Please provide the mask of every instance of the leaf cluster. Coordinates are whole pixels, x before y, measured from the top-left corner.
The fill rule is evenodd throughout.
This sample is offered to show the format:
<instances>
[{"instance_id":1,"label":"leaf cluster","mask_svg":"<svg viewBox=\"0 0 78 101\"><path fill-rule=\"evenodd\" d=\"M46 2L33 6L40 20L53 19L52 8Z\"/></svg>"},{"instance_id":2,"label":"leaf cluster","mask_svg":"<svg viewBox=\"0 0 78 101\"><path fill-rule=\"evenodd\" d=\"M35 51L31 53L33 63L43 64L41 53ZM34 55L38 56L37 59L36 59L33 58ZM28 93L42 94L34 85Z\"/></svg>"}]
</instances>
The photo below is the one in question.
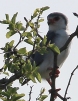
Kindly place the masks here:
<instances>
[{"instance_id":1,"label":"leaf cluster","mask_svg":"<svg viewBox=\"0 0 78 101\"><path fill-rule=\"evenodd\" d=\"M47 38L45 35L43 39L39 34L38 30L40 26L40 23L44 21L45 20L41 17L44 11L50 8L47 5L46 7L38 8L34 11L29 20L25 17L24 18L24 19L26 23L25 27L21 21L17 22L16 20L18 13L15 13L11 19L10 19L8 14L5 14L6 19L2 21L0 21L1 24L7 24L8 33L7 31L6 36L6 38L9 38L18 33L20 37L18 42L15 46L14 44L15 40L11 40L11 41L6 43L4 47L1 48L2 52L3 50L4 56L4 64L2 68L3 68L3 73L7 75L9 75L9 72L13 74L15 78L9 83L11 83L15 80L17 79L17 74L19 73L20 76L18 77L19 83L23 85L24 84L28 82L25 80L32 80L35 84L36 82L36 78L40 83L41 81L41 76L38 71L38 68L40 67L37 67L35 61L32 66L31 59L31 55L37 51L41 54L43 55L48 52L47 48L51 49L51 50L56 52L59 53L60 53L59 49L54 44L50 44L50 43L47 45L46 46ZM7 82L11 80L9 78L6 83L4 83L5 88L4 89L6 88L7 89L6 93L5 91L2 91L0 92L1 98L3 101L25 101L23 100L18 100L25 95L21 94L17 94L17 88L9 87L11 86L6 86L6 84L10 84ZM27 47L23 47L19 49L18 48L18 47L21 42L23 42L32 46L33 48L30 52L29 50L28 52ZM42 95L41 95L39 99L41 100L39 101L42 101L48 96ZM30 28L30 31L27 29ZM25 59L22 57L25 56ZM1 86L1 82L0 84Z\"/></svg>"},{"instance_id":2,"label":"leaf cluster","mask_svg":"<svg viewBox=\"0 0 78 101\"><path fill-rule=\"evenodd\" d=\"M2 90L2 91L0 90L0 99L4 101L25 101L26 100L20 99L21 98L25 96L25 94L22 93L22 94L18 94L17 91L19 89L18 87L14 87L15 88L11 87L11 85L7 86L6 90ZM19 100L20 99L20 100Z\"/></svg>"}]
</instances>

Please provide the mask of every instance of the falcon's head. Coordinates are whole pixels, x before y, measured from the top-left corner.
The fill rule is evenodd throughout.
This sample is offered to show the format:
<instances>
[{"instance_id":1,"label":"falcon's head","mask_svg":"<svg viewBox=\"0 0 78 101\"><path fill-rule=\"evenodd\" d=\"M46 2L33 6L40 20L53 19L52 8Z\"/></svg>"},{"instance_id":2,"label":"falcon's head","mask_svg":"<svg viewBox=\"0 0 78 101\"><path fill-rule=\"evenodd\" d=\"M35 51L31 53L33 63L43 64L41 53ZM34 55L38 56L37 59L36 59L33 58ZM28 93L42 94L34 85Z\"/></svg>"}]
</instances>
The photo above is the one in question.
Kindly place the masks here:
<instances>
[{"instance_id":1,"label":"falcon's head","mask_svg":"<svg viewBox=\"0 0 78 101\"><path fill-rule=\"evenodd\" d=\"M63 14L58 12L53 12L55 13L50 13L47 17L48 22L47 20L47 22L49 26L49 31L54 31L62 29L66 29L68 22L68 21L67 17Z\"/></svg>"}]
</instances>

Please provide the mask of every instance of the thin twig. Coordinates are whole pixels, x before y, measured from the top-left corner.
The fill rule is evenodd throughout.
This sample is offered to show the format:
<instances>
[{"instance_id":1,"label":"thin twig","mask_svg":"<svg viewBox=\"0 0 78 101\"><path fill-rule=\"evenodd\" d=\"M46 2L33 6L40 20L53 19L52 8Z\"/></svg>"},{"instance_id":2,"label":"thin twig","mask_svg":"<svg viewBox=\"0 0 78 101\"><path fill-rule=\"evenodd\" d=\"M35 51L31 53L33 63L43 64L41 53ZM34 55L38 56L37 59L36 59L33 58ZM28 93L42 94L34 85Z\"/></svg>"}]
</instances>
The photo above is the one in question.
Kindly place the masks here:
<instances>
[{"instance_id":1,"label":"thin twig","mask_svg":"<svg viewBox=\"0 0 78 101\"><path fill-rule=\"evenodd\" d=\"M26 17L24 17L24 19L26 22L26 29L25 27L24 32L27 30L28 26L28 21ZM30 19L30 21L31 21L31 20Z\"/></svg>"},{"instance_id":2,"label":"thin twig","mask_svg":"<svg viewBox=\"0 0 78 101\"><path fill-rule=\"evenodd\" d=\"M15 47L12 49L15 50L15 48L24 40L21 40L22 38L20 31L18 29L14 29L19 33L20 36L19 40Z\"/></svg>"},{"instance_id":3,"label":"thin twig","mask_svg":"<svg viewBox=\"0 0 78 101\"><path fill-rule=\"evenodd\" d=\"M35 28L37 35L37 36L41 38L42 41L43 39L38 33L38 22L41 14L39 12L38 18L37 16L37 21L35 23Z\"/></svg>"},{"instance_id":4,"label":"thin twig","mask_svg":"<svg viewBox=\"0 0 78 101\"><path fill-rule=\"evenodd\" d=\"M56 97L57 95L61 100L65 100L64 99L61 95L56 92L55 93Z\"/></svg>"},{"instance_id":5,"label":"thin twig","mask_svg":"<svg viewBox=\"0 0 78 101\"><path fill-rule=\"evenodd\" d=\"M52 76L51 78L52 82L51 89L52 89L50 101L54 101L55 97L54 99L54 93L56 88L55 85L55 79L56 79L54 75L55 75L55 72L57 68L57 58L58 54L54 52L54 66Z\"/></svg>"},{"instance_id":6,"label":"thin twig","mask_svg":"<svg viewBox=\"0 0 78 101\"><path fill-rule=\"evenodd\" d=\"M42 41L44 39L40 36L42 35L37 34L39 38L40 37Z\"/></svg>"},{"instance_id":7,"label":"thin twig","mask_svg":"<svg viewBox=\"0 0 78 101\"><path fill-rule=\"evenodd\" d=\"M34 41L33 49L29 56L26 58L29 59L32 55L36 50L35 49L35 47L36 41Z\"/></svg>"},{"instance_id":8,"label":"thin twig","mask_svg":"<svg viewBox=\"0 0 78 101\"><path fill-rule=\"evenodd\" d=\"M41 38L42 41L43 39L38 33L38 21L40 17L40 13L37 18L37 21L35 23L35 28L34 28L37 34L37 36ZM33 49L31 53L28 57L27 59L29 59L34 52L36 51L35 48L36 41L34 41ZM28 22L27 18L26 21L27 22Z\"/></svg>"},{"instance_id":9,"label":"thin twig","mask_svg":"<svg viewBox=\"0 0 78 101\"><path fill-rule=\"evenodd\" d=\"M74 15L74 16L78 17L78 14L77 13L73 13Z\"/></svg>"},{"instance_id":10,"label":"thin twig","mask_svg":"<svg viewBox=\"0 0 78 101\"><path fill-rule=\"evenodd\" d=\"M76 70L77 68L78 70L78 65L72 72L70 77L69 80L68 85L67 85L65 93L64 98L66 98L66 96L70 83L73 75Z\"/></svg>"},{"instance_id":11,"label":"thin twig","mask_svg":"<svg viewBox=\"0 0 78 101\"><path fill-rule=\"evenodd\" d=\"M78 27L77 25L76 31L70 35L70 36L63 47L61 49L60 47L60 52L61 52L67 48L72 39L76 36L78 37Z\"/></svg>"},{"instance_id":12,"label":"thin twig","mask_svg":"<svg viewBox=\"0 0 78 101\"><path fill-rule=\"evenodd\" d=\"M31 97L32 91L33 86L30 86L29 98L29 100L27 101L31 101Z\"/></svg>"},{"instance_id":13,"label":"thin twig","mask_svg":"<svg viewBox=\"0 0 78 101\"><path fill-rule=\"evenodd\" d=\"M45 90L43 87L40 92L40 93L36 99L36 100L37 101L37 100L42 101L41 98Z\"/></svg>"}]
</instances>

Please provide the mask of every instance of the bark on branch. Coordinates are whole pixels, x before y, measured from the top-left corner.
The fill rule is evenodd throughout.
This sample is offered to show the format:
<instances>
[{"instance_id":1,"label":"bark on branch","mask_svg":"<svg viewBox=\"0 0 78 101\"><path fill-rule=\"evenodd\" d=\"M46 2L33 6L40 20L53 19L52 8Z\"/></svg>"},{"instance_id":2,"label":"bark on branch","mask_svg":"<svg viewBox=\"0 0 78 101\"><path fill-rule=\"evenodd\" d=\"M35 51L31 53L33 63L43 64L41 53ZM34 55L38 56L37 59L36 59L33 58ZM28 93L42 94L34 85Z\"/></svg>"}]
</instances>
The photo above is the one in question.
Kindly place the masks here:
<instances>
[{"instance_id":1,"label":"bark on branch","mask_svg":"<svg viewBox=\"0 0 78 101\"><path fill-rule=\"evenodd\" d=\"M73 73L78 67L78 65L73 71L71 74L71 76L68 83L65 93L64 98L56 92L54 91L56 91L55 84L55 77L53 77L55 76L51 77L52 83L51 90L52 88L51 92L52 90L51 94L50 101L54 101L55 100L54 95L55 93L61 100L66 101L68 101L66 100L70 98L71 97L66 98L67 91L72 77ZM77 25L76 31L70 35L70 36L63 47L61 49L60 47L60 52L61 52L67 48L72 39L76 36L78 37L78 27ZM58 66L57 65L57 58L58 54L54 52L54 67L53 74L55 74L55 72Z\"/></svg>"}]
</instances>

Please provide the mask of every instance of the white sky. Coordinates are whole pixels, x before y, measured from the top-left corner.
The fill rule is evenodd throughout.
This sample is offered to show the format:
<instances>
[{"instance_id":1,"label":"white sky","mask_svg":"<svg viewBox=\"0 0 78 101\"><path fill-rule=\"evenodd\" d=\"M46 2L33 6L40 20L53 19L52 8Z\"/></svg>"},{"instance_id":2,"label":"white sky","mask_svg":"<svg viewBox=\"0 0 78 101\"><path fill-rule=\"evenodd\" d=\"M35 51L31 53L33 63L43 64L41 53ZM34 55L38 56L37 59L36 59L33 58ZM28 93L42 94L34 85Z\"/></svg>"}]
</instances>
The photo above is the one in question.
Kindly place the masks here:
<instances>
[{"instance_id":1,"label":"white sky","mask_svg":"<svg viewBox=\"0 0 78 101\"><path fill-rule=\"evenodd\" d=\"M0 20L1 20L5 19L5 15L7 12L10 16L11 19L12 15L18 12L17 22L18 21L22 21L25 26L25 23L23 18L26 17L29 19L31 14L32 14L35 9L38 8L45 6L49 6L50 8L50 9L44 12L43 16L45 20L41 25L40 31L43 33L39 33L43 36L45 35L48 29L47 22L46 18L48 14L55 11L64 13L68 18L69 20L69 29L72 34L75 30L78 23L78 18L77 18L71 13L74 12L78 13L78 1L76 0L4 0L6 1L2 0L0 2ZM74 38L72 43L70 55L68 57L66 61L60 70L61 72L59 78L57 80L57 88L61 88L61 91L59 93L62 95L64 95L65 90L71 73L74 68L78 65L78 39L76 38ZM38 95L40 90L42 87L46 89L46 94L48 94L48 89L49 91L50 87L46 81L42 81L42 83L40 83L34 84L30 82L29 84L31 84L28 86L20 87L19 93L25 93L26 95L25 100L27 101L28 99L28 95L30 87L30 85L34 85L33 90L32 96L32 100L30 101L35 101L35 99ZM77 101L78 99L78 80L77 78L78 74L78 70L77 69L72 79L72 81L69 88L68 92L67 97L71 97L71 101ZM1 35L0 40L0 47L4 46L8 39L6 39L5 34L7 32L6 27L6 25L4 25L0 24L0 31ZM15 37L12 37L9 41L14 38L16 43L17 41L18 43L18 35L15 35ZM1 67L3 64L3 57L1 54L0 57ZM19 86L19 83L16 82L14 85L15 86ZM21 47L25 46L26 45L22 43L20 46ZM29 46L27 46L27 49L29 50L32 48ZM50 98L49 97L44 101L49 101ZM57 97L56 101L60 101L59 97L58 99Z\"/></svg>"}]
</instances>

